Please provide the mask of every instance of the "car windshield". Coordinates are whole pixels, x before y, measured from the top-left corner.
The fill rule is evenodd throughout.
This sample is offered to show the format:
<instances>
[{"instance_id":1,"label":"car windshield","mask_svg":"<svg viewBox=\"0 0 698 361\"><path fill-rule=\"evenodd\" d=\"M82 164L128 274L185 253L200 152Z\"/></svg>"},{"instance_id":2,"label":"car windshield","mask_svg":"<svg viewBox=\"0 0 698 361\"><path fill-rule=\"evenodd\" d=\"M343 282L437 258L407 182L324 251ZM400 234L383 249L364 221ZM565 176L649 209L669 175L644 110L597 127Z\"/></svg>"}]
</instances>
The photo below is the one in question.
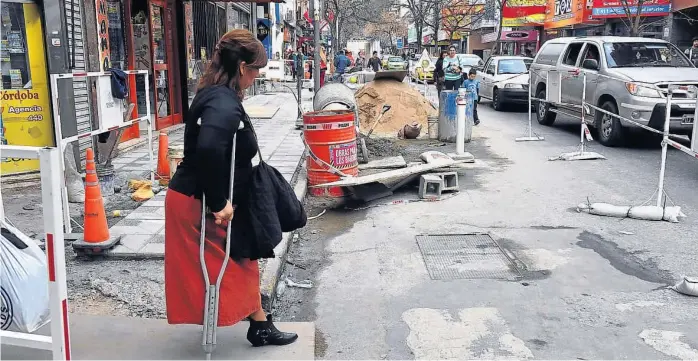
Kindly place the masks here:
<instances>
[{"instance_id":1,"label":"car windshield","mask_svg":"<svg viewBox=\"0 0 698 361\"><path fill-rule=\"evenodd\" d=\"M523 59L503 59L499 61L497 73L500 74L522 74L527 72L528 68L526 64Z\"/></svg>"},{"instance_id":2,"label":"car windshield","mask_svg":"<svg viewBox=\"0 0 698 361\"><path fill-rule=\"evenodd\" d=\"M631 67L691 67L691 65L685 57L677 48L670 44L666 43L622 42L624 43L605 43L604 48L606 56L606 60L608 68Z\"/></svg>"},{"instance_id":3,"label":"car windshield","mask_svg":"<svg viewBox=\"0 0 698 361\"><path fill-rule=\"evenodd\" d=\"M393 62L401 62L404 60L400 57L390 57L388 60L388 61Z\"/></svg>"}]
</instances>

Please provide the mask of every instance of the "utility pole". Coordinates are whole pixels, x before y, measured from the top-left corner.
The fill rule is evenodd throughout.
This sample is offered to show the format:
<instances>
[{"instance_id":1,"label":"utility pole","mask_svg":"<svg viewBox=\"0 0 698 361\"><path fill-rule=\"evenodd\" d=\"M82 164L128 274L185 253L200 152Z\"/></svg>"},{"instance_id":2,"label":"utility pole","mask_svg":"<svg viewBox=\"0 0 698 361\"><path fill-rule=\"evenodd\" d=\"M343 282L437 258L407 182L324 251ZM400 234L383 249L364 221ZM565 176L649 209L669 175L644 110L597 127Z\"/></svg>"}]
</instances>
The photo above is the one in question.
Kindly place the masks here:
<instances>
[{"instance_id":1,"label":"utility pole","mask_svg":"<svg viewBox=\"0 0 698 361\"><path fill-rule=\"evenodd\" d=\"M251 4L250 2L250 16L251 20L250 29L255 39L257 39L258 32L257 31L257 4L256 2L252 2ZM257 81L255 80L252 85L252 96L257 95Z\"/></svg>"},{"instance_id":2,"label":"utility pole","mask_svg":"<svg viewBox=\"0 0 698 361\"><path fill-rule=\"evenodd\" d=\"M321 44L320 37L320 27L321 25L319 19L320 9L320 5L319 1L315 0L309 0L309 8L311 15L314 34L314 39L313 72L314 88L314 92L318 91L320 87L320 48Z\"/></svg>"}]
</instances>

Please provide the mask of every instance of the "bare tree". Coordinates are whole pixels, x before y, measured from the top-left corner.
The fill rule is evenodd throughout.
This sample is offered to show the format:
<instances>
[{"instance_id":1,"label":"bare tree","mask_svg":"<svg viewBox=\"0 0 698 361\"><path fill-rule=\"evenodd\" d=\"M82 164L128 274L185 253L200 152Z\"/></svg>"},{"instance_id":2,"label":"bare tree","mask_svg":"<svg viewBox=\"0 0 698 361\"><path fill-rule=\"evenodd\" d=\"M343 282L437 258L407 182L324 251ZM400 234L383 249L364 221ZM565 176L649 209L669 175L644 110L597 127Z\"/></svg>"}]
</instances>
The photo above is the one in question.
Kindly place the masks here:
<instances>
[{"instance_id":1,"label":"bare tree","mask_svg":"<svg viewBox=\"0 0 698 361\"><path fill-rule=\"evenodd\" d=\"M507 4L507 0L495 0L495 11L498 16L497 34L496 39L492 47L491 52L491 56L499 55L499 52L501 40L501 36L503 24L503 18L504 20L503 11Z\"/></svg>"},{"instance_id":2,"label":"bare tree","mask_svg":"<svg viewBox=\"0 0 698 361\"><path fill-rule=\"evenodd\" d=\"M650 2L646 0L621 0L622 10L622 17L619 18L628 30L630 36L639 36L643 30L649 26L656 25L665 21L665 18L651 21L643 14L644 5Z\"/></svg>"},{"instance_id":3,"label":"bare tree","mask_svg":"<svg viewBox=\"0 0 698 361\"><path fill-rule=\"evenodd\" d=\"M481 20L485 13L485 8L483 4L468 0L431 0L434 1L432 12L433 11L432 21L427 23L434 31L434 33L438 35L439 30L443 29L447 34L449 40L453 39L454 34L460 34L471 31L474 25Z\"/></svg>"},{"instance_id":4,"label":"bare tree","mask_svg":"<svg viewBox=\"0 0 698 361\"><path fill-rule=\"evenodd\" d=\"M390 3L386 0L324 0L323 6L324 12L323 17L330 27L333 40L333 48L336 52L350 37L363 36L364 30L367 24L381 22L376 17L376 13L381 13L389 7Z\"/></svg>"},{"instance_id":5,"label":"bare tree","mask_svg":"<svg viewBox=\"0 0 698 361\"><path fill-rule=\"evenodd\" d=\"M366 24L364 31L365 35L380 39L383 44L388 44L392 46L396 37L405 37L407 34L407 22L394 12L390 11L384 11L379 17L379 21Z\"/></svg>"},{"instance_id":6,"label":"bare tree","mask_svg":"<svg viewBox=\"0 0 698 361\"><path fill-rule=\"evenodd\" d=\"M424 30L428 26L425 20L428 16L433 15L432 11L433 5L432 0L406 0L401 6L408 10L408 18L414 26L416 30L418 51L421 52L422 48L422 41Z\"/></svg>"}]
</instances>

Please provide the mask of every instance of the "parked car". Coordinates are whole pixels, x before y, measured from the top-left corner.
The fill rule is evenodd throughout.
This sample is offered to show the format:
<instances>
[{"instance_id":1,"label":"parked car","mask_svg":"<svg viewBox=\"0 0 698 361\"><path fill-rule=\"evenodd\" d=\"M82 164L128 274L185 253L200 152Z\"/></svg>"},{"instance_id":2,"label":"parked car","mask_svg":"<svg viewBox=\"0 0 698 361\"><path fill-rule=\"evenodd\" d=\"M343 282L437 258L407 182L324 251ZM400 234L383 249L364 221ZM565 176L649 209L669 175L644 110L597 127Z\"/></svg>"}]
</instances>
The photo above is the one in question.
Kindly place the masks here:
<instances>
[{"instance_id":1,"label":"parked car","mask_svg":"<svg viewBox=\"0 0 698 361\"><path fill-rule=\"evenodd\" d=\"M405 61L402 57L396 56L392 56L388 58L387 69L388 70L406 70L407 66Z\"/></svg>"},{"instance_id":2,"label":"parked car","mask_svg":"<svg viewBox=\"0 0 698 361\"><path fill-rule=\"evenodd\" d=\"M472 54L457 54L456 56L460 58L461 62L465 64L462 68L462 73L467 74L471 67L479 67L483 65L484 63L482 59L478 55Z\"/></svg>"},{"instance_id":3,"label":"parked car","mask_svg":"<svg viewBox=\"0 0 698 361\"><path fill-rule=\"evenodd\" d=\"M493 108L498 111L502 110L504 104L528 104L528 95L529 77L527 64L534 59L520 56L495 56L489 58L483 67L479 68L476 78L480 80L480 95L481 97L492 101Z\"/></svg>"},{"instance_id":4,"label":"parked car","mask_svg":"<svg viewBox=\"0 0 698 361\"><path fill-rule=\"evenodd\" d=\"M698 85L698 70L677 47L663 40L637 37L598 37L570 38L551 39L542 46L530 67L532 79L531 95L543 99L551 85L547 83L549 72L555 70L563 73L560 83L560 103L535 102L537 119L540 124L553 125L556 115L550 107L566 108L580 114L584 72L587 77L585 101L606 111L657 129L663 129L666 99L669 84ZM592 109L591 116L585 118L590 125L598 130L598 141L607 146L619 145L626 136L628 128L634 125L629 122ZM670 131L675 134L685 134L690 136L694 120L696 99L688 99L688 91L679 90L673 95L674 103L671 110ZM569 76L578 71L580 76Z\"/></svg>"},{"instance_id":5,"label":"parked car","mask_svg":"<svg viewBox=\"0 0 698 361\"><path fill-rule=\"evenodd\" d=\"M381 65L383 69L387 69L388 63L388 59L392 56L390 55L383 55L381 58Z\"/></svg>"}]
</instances>

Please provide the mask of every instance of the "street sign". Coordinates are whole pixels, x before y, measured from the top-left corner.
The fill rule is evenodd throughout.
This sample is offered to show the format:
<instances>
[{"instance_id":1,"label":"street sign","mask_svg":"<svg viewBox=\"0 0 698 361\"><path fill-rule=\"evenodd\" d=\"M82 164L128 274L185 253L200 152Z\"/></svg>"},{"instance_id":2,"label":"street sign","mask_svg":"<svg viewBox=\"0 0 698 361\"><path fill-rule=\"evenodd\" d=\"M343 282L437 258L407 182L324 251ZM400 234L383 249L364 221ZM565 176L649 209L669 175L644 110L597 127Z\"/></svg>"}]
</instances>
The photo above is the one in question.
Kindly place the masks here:
<instances>
[{"instance_id":1,"label":"street sign","mask_svg":"<svg viewBox=\"0 0 698 361\"><path fill-rule=\"evenodd\" d=\"M404 49L403 48L403 40L402 38L398 38L396 41L396 46L398 50Z\"/></svg>"},{"instance_id":2,"label":"street sign","mask_svg":"<svg viewBox=\"0 0 698 361\"><path fill-rule=\"evenodd\" d=\"M424 69L428 68L430 66L431 62L431 58L429 55L428 51L425 49L424 49L419 59L418 64Z\"/></svg>"}]
</instances>

